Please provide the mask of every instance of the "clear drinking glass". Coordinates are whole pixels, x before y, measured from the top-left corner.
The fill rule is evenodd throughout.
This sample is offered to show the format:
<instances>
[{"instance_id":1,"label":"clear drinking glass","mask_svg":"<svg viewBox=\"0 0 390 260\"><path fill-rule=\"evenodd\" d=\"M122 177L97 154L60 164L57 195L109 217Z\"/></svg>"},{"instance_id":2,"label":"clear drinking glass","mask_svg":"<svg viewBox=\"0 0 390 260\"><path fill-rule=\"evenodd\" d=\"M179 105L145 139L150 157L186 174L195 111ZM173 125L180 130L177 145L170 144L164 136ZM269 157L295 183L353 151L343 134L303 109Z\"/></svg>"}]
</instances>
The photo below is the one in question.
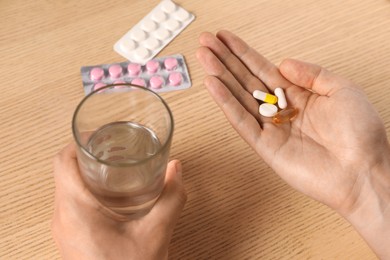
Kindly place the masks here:
<instances>
[{"instance_id":1,"label":"clear drinking glass","mask_svg":"<svg viewBox=\"0 0 390 260\"><path fill-rule=\"evenodd\" d=\"M163 188L166 168L168 160L174 125L171 111L165 101L155 93L145 88L126 84L118 86L110 85L93 92L84 98L75 110L72 125L73 134L77 144L77 158L82 177L88 188L102 204L125 218L139 217L149 212L158 198Z\"/></svg>"}]
</instances>

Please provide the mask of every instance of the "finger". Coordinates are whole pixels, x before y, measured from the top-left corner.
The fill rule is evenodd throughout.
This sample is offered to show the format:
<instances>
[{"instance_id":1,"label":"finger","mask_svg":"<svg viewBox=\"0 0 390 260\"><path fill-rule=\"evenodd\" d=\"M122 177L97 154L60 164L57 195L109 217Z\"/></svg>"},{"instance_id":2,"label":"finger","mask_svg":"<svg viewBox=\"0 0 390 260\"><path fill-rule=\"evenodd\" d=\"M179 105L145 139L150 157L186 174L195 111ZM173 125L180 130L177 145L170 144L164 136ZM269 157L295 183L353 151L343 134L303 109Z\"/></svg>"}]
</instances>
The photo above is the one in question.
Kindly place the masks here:
<instances>
[{"instance_id":1,"label":"finger","mask_svg":"<svg viewBox=\"0 0 390 260\"><path fill-rule=\"evenodd\" d=\"M82 178L78 165L76 151L76 144L72 142L64 148L54 159L54 176L56 187L56 204L59 203L70 205L75 208L74 210L74 214L83 214L91 209L94 213L99 212L105 215L108 219L115 220L124 220L125 218L102 204L91 192L86 185Z\"/></svg>"},{"instance_id":2,"label":"finger","mask_svg":"<svg viewBox=\"0 0 390 260\"><path fill-rule=\"evenodd\" d=\"M286 80L280 73L277 67L256 51L245 43L242 39L230 32L225 30L217 32L217 37L229 48L234 55L238 57L247 68L267 86L267 88L273 92L275 88L279 87L286 88L292 85Z\"/></svg>"},{"instance_id":3,"label":"finger","mask_svg":"<svg viewBox=\"0 0 390 260\"><path fill-rule=\"evenodd\" d=\"M250 93L252 94L254 90L261 90L267 92L269 92L265 85L261 82L259 78L255 77L241 61L231 52L229 48L226 47L224 43L211 33L209 32L204 32L199 36L199 41L201 45L209 48L227 68L237 80L240 84L243 87Z\"/></svg>"},{"instance_id":4,"label":"finger","mask_svg":"<svg viewBox=\"0 0 390 260\"><path fill-rule=\"evenodd\" d=\"M76 156L76 145L73 141L66 146L55 156L54 161L54 176L56 184L60 185L64 183L64 181L70 179L73 172L78 171L77 161ZM64 172L69 172L69 174L61 174Z\"/></svg>"},{"instance_id":5,"label":"finger","mask_svg":"<svg viewBox=\"0 0 390 260\"><path fill-rule=\"evenodd\" d=\"M93 195L89 191L81 177L77 161L76 150L76 144L73 142L71 142L58 153L54 160L54 176L56 187L56 193L60 193L62 197L73 198L80 199L86 201L95 201L95 199L92 199Z\"/></svg>"},{"instance_id":6,"label":"finger","mask_svg":"<svg viewBox=\"0 0 390 260\"><path fill-rule=\"evenodd\" d=\"M90 203L90 202L94 203L97 201L87 187L82 179L80 171L78 165L76 151L76 144L73 142L71 142L58 153L54 160L54 176L56 187L56 191L62 194L61 196L65 196L69 197L77 198L86 202Z\"/></svg>"},{"instance_id":7,"label":"finger","mask_svg":"<svg viewBox=\"0 0 390 260\"><path fill-rule=\"evenodd\" d=\"M150 223L156 223L157 227L159 223L163 223L163 226L167 227L169 230L173 230L177 220L179 217L184 207L187 197L185 189L182 180L182 167L180 161L174 160L169 162L167 167L165 181L165 185L164 189L156 203L148 215L144 216L150 219Z\"/></svg>"},{"instance_id":8,"label":"finger","mask_svg":"<svg viewBox=\"0 0 390 260\"><path fill-rule=\"evenodd\" d=\"M279 66L280 70L284 77L294 84L311 90L321 95L330 96L338 90L351 85L349 81L317 65L297 60L291 59L286 59Z\"/></svg>"},{"instance_id":9,"label":"finger","mask_svg":"<svg viewBox=\"0 0 390 260\"><path fill-rule=\"evenodd\" d=\"M200 47L197 51L197 57L199 61L208 75L211 75L219 78L223 83L230 91L237 100L241 103L243 107L259 120L258 111L259 103L252 97L251 93L247 92L239 83L209 48L205 47Z\"/></svg>"},{"instance_id":10,"label":"finger","mask_svg":"<svg viewBox=\"0 0 390 260\"><path fill-rule=\"evenodd\" d=\"M210 94L223 112L228 120L235 129L246 142L252 146L255 146L260 136L262 129L255 117L245 109L242 105L229 91L217 77L210 76L205 79L205 85ZM263 122L267 119L262 118Z\"/></svg>"}]
</instances>

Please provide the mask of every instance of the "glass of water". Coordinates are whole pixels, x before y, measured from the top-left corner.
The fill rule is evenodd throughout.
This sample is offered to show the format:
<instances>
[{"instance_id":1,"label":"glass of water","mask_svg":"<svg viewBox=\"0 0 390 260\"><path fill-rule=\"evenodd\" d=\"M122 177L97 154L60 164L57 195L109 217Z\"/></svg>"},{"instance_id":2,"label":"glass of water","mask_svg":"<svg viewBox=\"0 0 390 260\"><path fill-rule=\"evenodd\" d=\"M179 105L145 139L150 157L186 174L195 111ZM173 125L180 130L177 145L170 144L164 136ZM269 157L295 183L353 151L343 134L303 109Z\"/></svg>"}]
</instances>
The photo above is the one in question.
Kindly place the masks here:
<instances>
[{"instance_id":1,"label":"glass of water","mask_svg":"<svg viewBox=\"0 0 390 260\"><path fill-rule=\"evenodd\" d=\"M73 134L77 144L77 158L82 177L88 188L102 204L127 219L142 216L149 212L162 191L164 184L165 172L169 157L169 153L174 127L172 114L166 102L155 93L145 88L126 84L118 86L110 85L93 92L84 98L75 110L72 125Z\"/></svg>"}]
</instances>

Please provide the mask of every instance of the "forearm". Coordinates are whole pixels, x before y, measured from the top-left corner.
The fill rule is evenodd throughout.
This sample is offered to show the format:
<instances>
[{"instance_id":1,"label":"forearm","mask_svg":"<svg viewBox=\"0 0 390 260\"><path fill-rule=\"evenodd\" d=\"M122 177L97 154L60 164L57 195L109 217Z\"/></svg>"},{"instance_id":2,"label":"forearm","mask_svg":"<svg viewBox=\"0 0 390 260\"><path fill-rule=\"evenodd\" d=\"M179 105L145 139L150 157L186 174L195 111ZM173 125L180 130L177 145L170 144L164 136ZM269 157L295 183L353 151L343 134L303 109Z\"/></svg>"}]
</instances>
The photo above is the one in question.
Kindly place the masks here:
<instances>
[{"instance_id":1,"label":"forearm","mask_svg":"<svg viewBox=\"0 0 390 260\"><path fill-rule=\"evenodd\" d=\"M355 208L350 212L344 216L356 229L362 236L380 259L390 259L390 156L386 156L386 158L380 163L374 167L364 176L365 180L360 188L361 189L360 196Z\"/></svg>"}]
</instances>

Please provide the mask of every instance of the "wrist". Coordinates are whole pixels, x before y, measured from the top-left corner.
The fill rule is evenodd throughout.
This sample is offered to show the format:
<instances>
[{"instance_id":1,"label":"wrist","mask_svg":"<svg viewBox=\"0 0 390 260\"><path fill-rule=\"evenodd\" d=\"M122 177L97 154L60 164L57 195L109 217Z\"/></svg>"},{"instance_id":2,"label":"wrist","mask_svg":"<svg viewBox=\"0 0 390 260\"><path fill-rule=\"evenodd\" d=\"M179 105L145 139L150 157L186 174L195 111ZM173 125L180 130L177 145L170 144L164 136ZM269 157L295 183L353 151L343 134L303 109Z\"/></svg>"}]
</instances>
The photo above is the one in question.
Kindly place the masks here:
<instances>
[{"instance_id":1,"label":"wrist","mask_svg":"<svg viewBox=\"0 0 390 260\"><path fill-rule=\"evenodd\" d=\"M390 153L386 153L383 157L383 159L359 177L361 181L359 196L351 209L346 212L338 212L350 222L366 241L377 255L382 259L386 259L390 258L390 245L388 241L390 241Z\"/></svg>"}]
</instances>

